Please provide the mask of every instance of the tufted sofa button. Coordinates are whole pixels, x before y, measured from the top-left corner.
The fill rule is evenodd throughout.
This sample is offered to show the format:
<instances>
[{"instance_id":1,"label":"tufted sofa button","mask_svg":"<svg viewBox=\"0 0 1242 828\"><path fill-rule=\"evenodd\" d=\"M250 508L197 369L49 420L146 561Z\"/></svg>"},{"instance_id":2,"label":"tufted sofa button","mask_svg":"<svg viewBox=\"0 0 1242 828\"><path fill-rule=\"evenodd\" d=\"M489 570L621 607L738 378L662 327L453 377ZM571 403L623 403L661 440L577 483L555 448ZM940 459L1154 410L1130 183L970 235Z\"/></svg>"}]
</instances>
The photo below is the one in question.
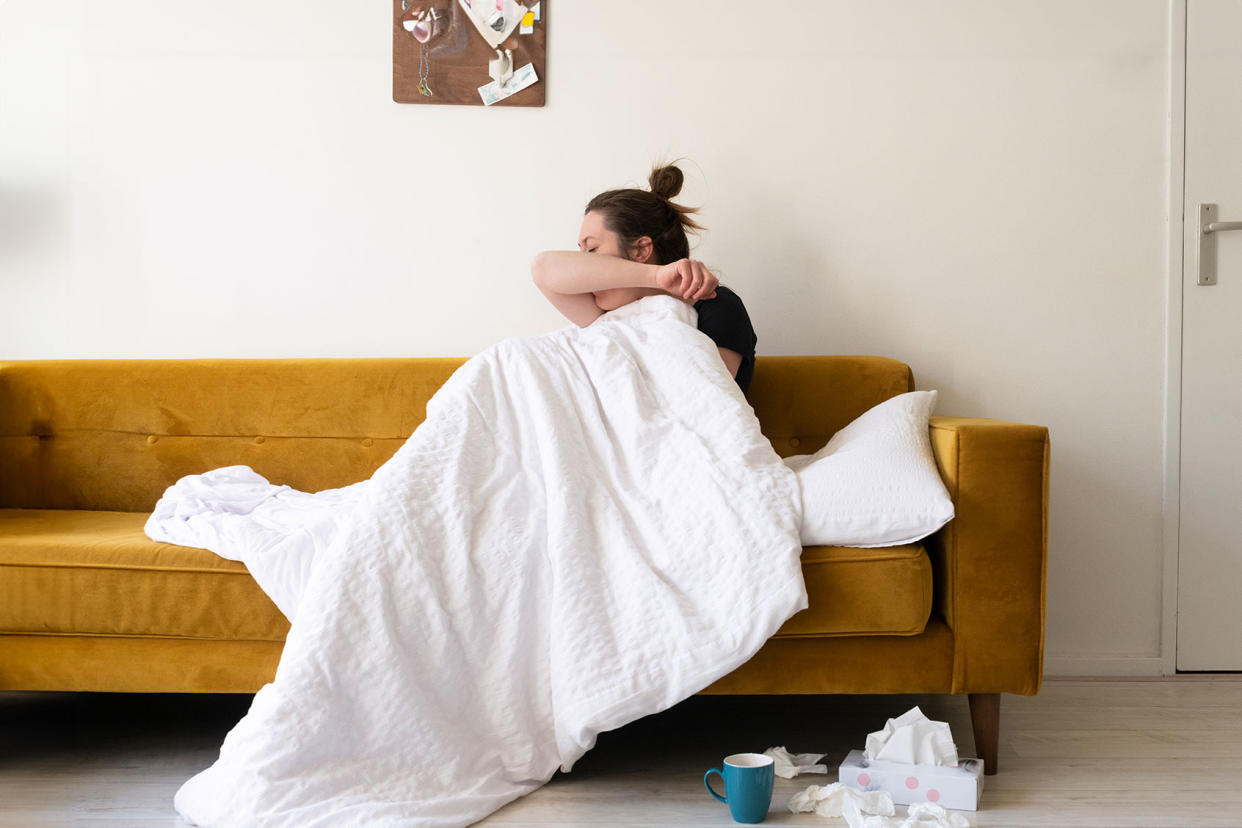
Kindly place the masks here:
<instances>
[{"instance_id":1,"label":"tufted sofa button","mask_svg":"<svg viewBox=\"0 0 1242 828\"><path fill-rule=\"evenodd\" d=\"M365 438L362 442L363 447L369 447L373 445L373 440L370 438Z\"/></svg>"},{"instance_id":2,"label":"tufted sofa button","mask_svg":"<svg viewBox=\"0 0 1242 828\"><path fill-rule=\"evenodd\" d=\"M800 440L796 437L792 437L789 441L790 446L797 448L800 444Z\"/></svg>"},{"instance_id":3,"label":"tufted sofa button","mask_svg":"<svg viewBox=\"0 0 1242 828\"><path fill-rule=\"evenodd\" d=\"M264 436L256 436L254 439L255 444L262 444L266 441Z\"/></svg>"},{"instance_id":4,"label":"tufted sofa button","mask_svg":"<svg viewBox=\"0 0 1242 828\"><path fill-rule=\"evenodd\" d=\"M149 435L146 439L147 444L153 444L158 441L158 437L155 435Z\"/></svg>"}]
</instances>

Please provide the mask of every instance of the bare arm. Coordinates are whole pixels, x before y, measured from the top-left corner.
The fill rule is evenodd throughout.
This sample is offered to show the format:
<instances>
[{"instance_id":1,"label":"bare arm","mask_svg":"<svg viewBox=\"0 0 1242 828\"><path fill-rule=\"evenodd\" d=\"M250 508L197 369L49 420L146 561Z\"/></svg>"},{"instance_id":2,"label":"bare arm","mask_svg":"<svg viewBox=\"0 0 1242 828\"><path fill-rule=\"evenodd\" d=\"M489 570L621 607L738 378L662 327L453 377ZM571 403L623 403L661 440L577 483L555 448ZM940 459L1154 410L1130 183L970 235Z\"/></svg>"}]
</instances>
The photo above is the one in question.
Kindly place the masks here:
<instances>
[{"instance_id":1,"label":"bare arm","mask_svg":"<svg viewBox=\"0 0 1242 828\"><path fill-rule=\"evenodd\" d=\"M718 350L725 365L731 375L736 379L743 358L740 353L723 347L718 347Z\"/></svg>"},{"instance_id":2,"label":"bare arm","mask_svg":"<svg viewBox=\"0 0 1242 828\"><path fill-rule=\"evenodd\" d=\"M619 257L572 251L554 251L542 251L535 258L531 265L532 278L539 287L562 294L581 294L621 287L661 288L655 278L661 266L642 263Z\"/></svg>"},{"instance_id":3,"label":"bare arm","mask_svg":"<svg viewBox=\"0 0 1242 828\"><path fill-rule=\"evenodd\" d=\"M544 251L536 256L531 265L532 279L543 294L567 319L580 327L587 327L605 312L597 306L591 292L616 287L655 287L655 276L658 266L643 264L622 258L575 251Z\"/></svg>"},{"instance_id":4,"label":"bare arm","mask_svg":"<svg viewBox=\"0 0 1242 828\"><path fill-rule=\"evenodd\" d=\"M531 265L532 279L553 305L568 319L581 327L589 325L603 313L590 293L617 288L645 288L667 293L690 303L715 296L718 280L700 261L684 259L665 265L648 264L619 257L572 251L544 251L536 256Z\"/></svg>"},{"instance_id":5,"label":"bare arm","mask_svg":"<svg viewBox=\"0 0 1242 828\"><path fill-rule=\"evenodd\" d=\"M565 294L556 292L539 284L536 279L536 284L540 290L556 309L571 322L581 327L587 327L605 312L595 302L593 298L589 293L575 294Z\"/></svg>"}]
</instances>

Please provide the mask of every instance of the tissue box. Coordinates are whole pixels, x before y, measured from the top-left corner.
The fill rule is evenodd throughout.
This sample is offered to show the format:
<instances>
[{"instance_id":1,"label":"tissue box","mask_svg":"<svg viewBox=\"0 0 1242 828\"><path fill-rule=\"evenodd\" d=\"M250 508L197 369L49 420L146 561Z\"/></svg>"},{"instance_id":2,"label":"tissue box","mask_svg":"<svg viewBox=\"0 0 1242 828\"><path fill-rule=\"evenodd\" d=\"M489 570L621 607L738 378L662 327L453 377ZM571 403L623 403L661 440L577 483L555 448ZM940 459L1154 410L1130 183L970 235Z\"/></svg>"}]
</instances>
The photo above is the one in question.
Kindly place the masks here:
<instances>
[{"instance_id":1,"label":"tissue box","mask_svg":"<svg viewBox=\"0 0 1242 828\"><path fill-rule=\"evenodd\" d=\"M976 810L983 787L983 762L975 758L962 758L956 766L922 765L867 759L862 750L852 750L839 767L839 782L861 790L884 790L891 794L894 803L906 805L928 801L949 809Z\"/></svg>"}]
</instances>

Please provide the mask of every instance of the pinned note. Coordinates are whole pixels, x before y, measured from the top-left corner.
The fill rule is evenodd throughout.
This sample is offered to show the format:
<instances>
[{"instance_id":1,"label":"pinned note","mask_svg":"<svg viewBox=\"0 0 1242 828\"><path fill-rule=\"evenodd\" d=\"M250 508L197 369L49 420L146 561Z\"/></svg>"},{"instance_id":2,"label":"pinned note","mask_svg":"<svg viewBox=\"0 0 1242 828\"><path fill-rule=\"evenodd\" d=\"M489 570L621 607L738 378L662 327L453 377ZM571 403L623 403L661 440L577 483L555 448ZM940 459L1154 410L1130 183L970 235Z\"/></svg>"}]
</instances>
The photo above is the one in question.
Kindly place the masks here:
<instances>
[{"instance_id":1,"label":"pinned note","mask_svg":"<svg viewBox=\"0 0 1242 828\"><path fill-rule=\"evenodd\" d=\"M532 62L515 71L508 83L502 86L495 81L477 89L485 106L489 106L514 94L534 84L538 79Z\"/></svg>"},{"instance_id":2,"label":"pinned note","mask_svg":"<svg viewBox=\"0 0 1242 828\"><path fill-rule=\"evenodd\" d=\"M534 29L535 15L534 11L528 11L523 17L520 24L519 33L523 35L532 34Z\"/></svg>"}]
</instances>

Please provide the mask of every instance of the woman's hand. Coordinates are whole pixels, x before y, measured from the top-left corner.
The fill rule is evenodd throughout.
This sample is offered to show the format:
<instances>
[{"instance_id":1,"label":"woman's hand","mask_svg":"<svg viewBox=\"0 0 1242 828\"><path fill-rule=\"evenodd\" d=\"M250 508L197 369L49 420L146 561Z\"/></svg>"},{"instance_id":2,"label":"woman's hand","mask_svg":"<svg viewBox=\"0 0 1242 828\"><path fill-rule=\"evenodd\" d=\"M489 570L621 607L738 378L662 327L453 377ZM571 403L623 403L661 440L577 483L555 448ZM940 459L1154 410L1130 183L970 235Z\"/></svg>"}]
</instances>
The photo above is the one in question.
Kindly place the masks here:
<instances>
[{"instance_id":1,"label":"woman's hand","mask_svg":"<svg viewBox=\"0 0 1242 828\"><path fill-rule=\"evenodd\" d=\"M681 259L668 264L660 266L655 275L656 285L666 292L690 303L715 297L718 280L699 260Z\"/></svg>"}]
</instances>

